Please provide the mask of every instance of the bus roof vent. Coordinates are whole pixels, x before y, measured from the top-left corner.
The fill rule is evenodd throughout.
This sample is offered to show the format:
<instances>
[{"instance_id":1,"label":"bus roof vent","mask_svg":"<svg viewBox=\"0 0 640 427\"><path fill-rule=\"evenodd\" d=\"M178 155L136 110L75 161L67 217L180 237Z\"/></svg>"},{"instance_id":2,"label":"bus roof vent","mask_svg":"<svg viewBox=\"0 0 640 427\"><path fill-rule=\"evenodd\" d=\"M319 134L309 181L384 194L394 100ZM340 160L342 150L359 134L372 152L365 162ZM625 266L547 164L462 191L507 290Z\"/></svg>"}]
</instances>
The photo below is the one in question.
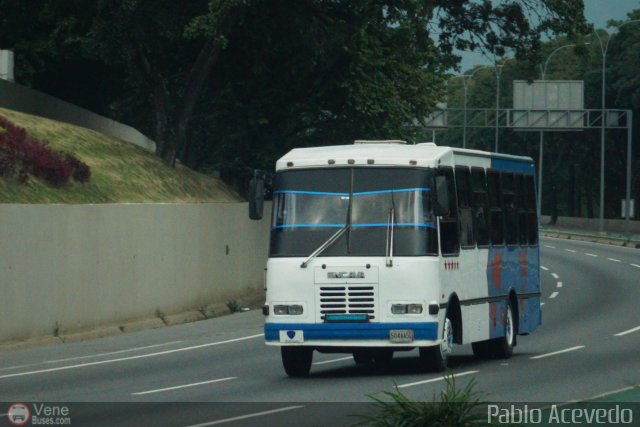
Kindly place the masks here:
<instances>
[{"instance_id":1,"label":"bus roof vent","mask_svg":"<svg viewBox=\"0 0 640 427\"><path fill-rule=\"evenodd\" d=\"M425 146L435 146L433 147L437 146L436 143L432 142L422 142L424 143L419 143L416 145Z\"/></svg>"},{"instance_id":2,"label":"bus roof vent","mask_svg":"<svg viewBox=\"0 0 640 427\"><path fill-rule=\"evenodd\" d=\"M406 141L402 140L356 140L355 139L354 144L406 144Z\"/></svg>"}]
</instances>

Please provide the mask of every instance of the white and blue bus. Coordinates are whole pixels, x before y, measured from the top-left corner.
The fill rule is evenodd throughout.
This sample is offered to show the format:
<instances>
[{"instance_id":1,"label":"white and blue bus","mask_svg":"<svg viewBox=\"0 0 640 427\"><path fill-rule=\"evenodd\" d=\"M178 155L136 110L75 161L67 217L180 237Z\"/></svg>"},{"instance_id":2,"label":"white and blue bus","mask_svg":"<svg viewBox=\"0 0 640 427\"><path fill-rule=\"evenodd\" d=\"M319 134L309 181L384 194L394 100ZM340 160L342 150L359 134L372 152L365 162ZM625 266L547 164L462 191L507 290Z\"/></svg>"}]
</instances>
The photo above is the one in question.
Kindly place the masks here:
<instances>
[{"instance_id":1,"label":"white and blue bus","mask_svg":"<svg viewBox=\"0 0 640 427\"><path fill-rule=\"evenodd\" d=\"M277 161L275 174L268 181L260 174L252 182L251 219L261 219L263 194L272 194L272 222L266 278L265 335L267 345L280 346L283 365L288 376L308 376L314 352L353 354L355 363L389 363L394 352L418 348L425 367L435 371L444 370L453 345L471 343L476 357L510 357L518 335L527 335L541 324L538 231L533 163L532 158L439 146L432 143L409 145L399 141L358 141L353 145L294 149Z\"/></svg>"}]
</instances>

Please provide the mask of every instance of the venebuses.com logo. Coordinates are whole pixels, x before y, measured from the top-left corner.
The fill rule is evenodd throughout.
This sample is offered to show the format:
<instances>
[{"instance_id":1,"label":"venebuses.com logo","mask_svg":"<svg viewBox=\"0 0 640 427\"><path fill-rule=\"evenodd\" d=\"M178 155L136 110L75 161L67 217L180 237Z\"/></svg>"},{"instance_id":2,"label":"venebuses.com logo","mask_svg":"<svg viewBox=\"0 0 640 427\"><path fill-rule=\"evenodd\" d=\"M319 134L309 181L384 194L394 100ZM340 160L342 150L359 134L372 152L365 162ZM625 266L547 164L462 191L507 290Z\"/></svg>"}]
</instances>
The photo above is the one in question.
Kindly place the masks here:
<instances>
[{"instance_id":1,"label":"venebuses.com logo","mask_svg":"<svg viewBox=\"0 0 640 427\"><path fill-rule=\"evenodd\" d=\"M16 426L23 426L28 424L33 425L66 426L71 425L71 412L69 407L65 405L42 403L31 403L30 405L23 403L15 403L9 406L6 416L10 424Z\"/></svg>"},{"instance_id":2,"label":"venebuses.com logo","mask_svg":"<svg viewBox=\"0 0 640 427\"><path fill-rule=\"evenodd\" d=\"M25 425L29 422L31 414L29 407L23 403L15 403L8 407L7 416L9 421L12 425L19 426Z\"/></svg>"}]
</instances>

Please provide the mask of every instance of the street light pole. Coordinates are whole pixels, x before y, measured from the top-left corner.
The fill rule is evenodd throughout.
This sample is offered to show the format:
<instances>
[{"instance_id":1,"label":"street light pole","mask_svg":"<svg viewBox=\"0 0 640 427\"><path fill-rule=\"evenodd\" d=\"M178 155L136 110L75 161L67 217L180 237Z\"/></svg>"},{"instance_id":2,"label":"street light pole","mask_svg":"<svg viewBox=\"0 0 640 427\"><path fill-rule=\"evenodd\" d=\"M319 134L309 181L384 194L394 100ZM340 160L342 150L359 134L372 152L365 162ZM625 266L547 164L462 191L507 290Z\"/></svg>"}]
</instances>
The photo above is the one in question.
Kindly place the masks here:
<instances>
[{"instance_id":1,"label":"street light pole","mask_svg":"<svg viewBox=\"0 0 640 427\"><path fill-rule=\"evenodd\" d=\"M542 179L543 175L543 156L544 148L543 150L544 140L544 131L540 131L539 146L539 157L538 180L538 208L537 213L539 224L541 221L542 189L543 183ZM546 76L547 67L550 60L554 54L563 49L570 47L575 46L575 44L568 44L559 47L552 51L547 58L544 64L544 66L540 65L541 76L541 80L545 80ZM590 44L589 42L584 44Z\"/></svg>"},{"instance_id":2,"label":"street light pole","mask_svg":"<svg viewBox=\"0 0 640 427\"><path fill-rule=\"evenodd\" d=\"M602 73L601 102L601 154L600 177L600 195L599 218L599 231L604 233L604 200L605 178L605 141L606 113L605 109L606 85L606 56L610 41L616 33L615 32L610 35L606 30L608 36L605 44L604 45L597 31L594 31L600 46L602 57ZM618 30L629 23L640 22L640 19L627 21L615 28ZM626 216L629 217L629 206L627 206Z\"/></svg>"},{"instance_id":3,"label":"street light pole","mask_svg":"<svg viewBox=\"0 0 640 427\"><path fill-rule=\"evenodd\" d=\"M490 66L485 65L476 68L471 74L463 74L457 75L462 78L463 82L463 92L464 96L463 105L463 148L466 148L467 119L467 104L468 88L469 82L477 72L485 68L487 68Z\"/></svg>"},{"instance_id":4,"label":"street light pole","mask_svg":"<svg viewBox=\"0 0 640 427\"><path fill-rule=\"evenodd\" d=\"M499 142L499 120L500 98L500 80L503 64L496 64L495 69L496 67L496 80L497 84L496 91L496 105L495 126L495 152L498 152Z\"/></svg>"}]
</instances>

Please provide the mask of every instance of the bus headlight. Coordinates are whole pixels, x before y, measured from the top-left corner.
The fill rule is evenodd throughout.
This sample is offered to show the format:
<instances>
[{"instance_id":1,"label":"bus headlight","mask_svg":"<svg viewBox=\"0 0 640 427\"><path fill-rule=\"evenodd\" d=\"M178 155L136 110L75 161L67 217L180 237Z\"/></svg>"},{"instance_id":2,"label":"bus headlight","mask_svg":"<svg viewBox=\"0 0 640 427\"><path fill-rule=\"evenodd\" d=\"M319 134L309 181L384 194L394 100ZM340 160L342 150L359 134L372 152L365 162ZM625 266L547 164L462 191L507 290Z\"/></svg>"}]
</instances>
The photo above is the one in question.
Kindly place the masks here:
<instances>
[{"instance_id":1,"label":"bus headlight","mask_svg":"<svg viewBox=\"0 0 640 427\"><path fill-rule=\"evenodd\" d=\"M423 304L393 304L391 307L391 313L395 315L406 314L422 314L423 310Z\"/></svg>"},{"instance_id":2,"label":"bus headlight","mask_svg":"<svg viewBox=\"0 0 640 427\"><path fill-rule=\"evenodd\" d=\"M405 304L394 304L391 306L391 310L392 314L406 314L407 312L407 305Z\"/></svg>"},{"instance_id":3,"label":"bus headlight","mask_svg":"<svg viewBox=\"0 0 640 427\"><path fill-rule=\"evenodd\" d=\"M274 305L274 315L303 315L303 306L299 304L294 304L292 305Z\"/></svg>"},{"instance_id":4,"label":"bus headlight","mask_svg":"<svg viewBox=\"0 0 640 427\"><path fill-rule=\"evenodd\" d=\"M407 310L408 314L420 314L423 312L423 308L422 304L408 304L408 306Z\"/></svg>"}]
</instances>

